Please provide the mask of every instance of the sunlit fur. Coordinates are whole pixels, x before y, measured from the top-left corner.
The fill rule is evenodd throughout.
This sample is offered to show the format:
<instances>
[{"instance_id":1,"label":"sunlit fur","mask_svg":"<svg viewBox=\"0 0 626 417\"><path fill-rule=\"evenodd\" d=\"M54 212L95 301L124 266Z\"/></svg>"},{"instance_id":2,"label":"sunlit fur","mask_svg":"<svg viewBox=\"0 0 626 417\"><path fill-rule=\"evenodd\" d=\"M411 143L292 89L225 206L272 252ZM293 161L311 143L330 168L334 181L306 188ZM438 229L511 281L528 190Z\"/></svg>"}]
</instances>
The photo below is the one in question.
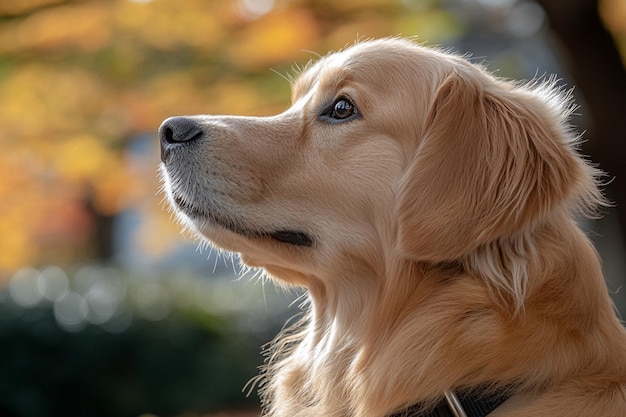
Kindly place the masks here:
<instances>
[{"instance_id":1,"label":"sunlit fur","mask_svg":"<svg viewBox=\"0 0 626 417\"><path fill-rule=\"evenodd\" d=\"M577 152L577 136L566 123L573 107L569 95L556 87L554 80L517 84L497 79L480 67L455 56L396 39L361 42L308 66L293 84L292 106L280 115L264 118L213 116L193 116L206 132L202 142L176 148L164 168L167 194L228 221L218 222L181 210L180 219L222 249L240 253L244 264L265 269L278 283L306 287L305 317L299 324L288 327L268 348L267 362L258 381L266 417L383 417L417 402L429 406L447 391L486 385L496 389L510 389L513 395L489 417L626 417L626 335L609 299L597 254L575 220L582 214L590 214L604 201L597 187L598 173ZM358 109L358 116L344 122L330 122L319 115L340 96L350 97ZM313 247L298 247L272 239L266 232L285 229L307 232L314 240Z\"/></svg>"}]
</instances>

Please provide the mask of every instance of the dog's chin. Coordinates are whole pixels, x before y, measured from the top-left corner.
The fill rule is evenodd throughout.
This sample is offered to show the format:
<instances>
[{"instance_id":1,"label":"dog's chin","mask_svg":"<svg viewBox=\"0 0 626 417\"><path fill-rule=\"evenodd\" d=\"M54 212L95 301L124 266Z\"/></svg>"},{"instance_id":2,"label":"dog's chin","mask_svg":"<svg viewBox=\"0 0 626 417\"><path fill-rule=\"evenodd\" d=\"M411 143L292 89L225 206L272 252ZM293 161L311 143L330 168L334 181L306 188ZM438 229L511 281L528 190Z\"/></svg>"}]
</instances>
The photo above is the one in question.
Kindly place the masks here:
<instances>
[{"instance_id":1,"label":"dog's chin","mask_svg":"<svg viewBox=\"0 0 626 417\"><path fill-rule=\"evenodd\" d=\"M274 241L300 247L312 247L314 244L314 239L309 233L297 229L281 228L273 230L255 230L245 226L239 221L221 216L210 210L199 208L179 197L174 196L172 199L176 210L183 214L200 230L208 228L222 228L243 237L253 239L270 239Z\"/></svg>"}]
</instances>

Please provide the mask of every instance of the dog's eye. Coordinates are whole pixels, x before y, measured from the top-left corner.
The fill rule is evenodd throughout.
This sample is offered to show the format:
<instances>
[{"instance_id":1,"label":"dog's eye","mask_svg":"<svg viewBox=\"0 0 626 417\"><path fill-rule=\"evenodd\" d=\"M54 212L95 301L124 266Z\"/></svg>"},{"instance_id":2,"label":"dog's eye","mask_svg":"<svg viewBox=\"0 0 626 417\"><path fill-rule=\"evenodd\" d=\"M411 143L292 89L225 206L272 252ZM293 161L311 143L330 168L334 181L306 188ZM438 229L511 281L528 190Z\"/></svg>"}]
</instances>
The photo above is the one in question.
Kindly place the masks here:
<instances>
[{"instance_id":1,"label":"dog's eye","mask_svg":"<svg viewBox=\"0 0 626 417\"><path fill-rule=\"evenodd\" d=\"M356 108L351 101L345 98L339 98L334 104L330 116L336 119L343 120L348 118L353 115L357 112Z\"/></svg>"},{"instance_id":2,"label":"dog's eye","mask_svg":"<svg viewBox=\"0 0 626 417\"><path fill-rule=\"evenodd\" d=\"M322 115L338 121L346 120L359 113L356 107L349 99L344 97L339 97Z\"/></svg>"},{"instance_id":3,"label":"dog's eye","mask_svg":"<svg viewBox=\"0 0 626 417\"><path fill-rule=\"evenodd\" d=\"M330 116L337 119L345 119L351 116L356 113L356 109L354 105L348 100L343 98L336 101L333 107L333 110Z\"/></svg>"}]
</instances>

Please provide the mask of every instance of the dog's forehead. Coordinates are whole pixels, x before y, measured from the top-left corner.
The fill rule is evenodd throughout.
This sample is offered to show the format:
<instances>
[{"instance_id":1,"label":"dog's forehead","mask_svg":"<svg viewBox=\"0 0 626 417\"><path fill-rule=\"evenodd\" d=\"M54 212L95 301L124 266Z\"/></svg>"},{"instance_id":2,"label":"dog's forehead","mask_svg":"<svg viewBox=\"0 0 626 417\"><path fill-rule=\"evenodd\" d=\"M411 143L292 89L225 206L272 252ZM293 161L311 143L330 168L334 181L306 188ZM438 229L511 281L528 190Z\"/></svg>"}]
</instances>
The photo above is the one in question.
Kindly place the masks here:
<instances>
[{"instance_id":1,"label":"dog's forehead","mask_svg":"<svg viewBox=\"0 0 626 417\"><path fill-rule=\"evenodd\" d=\"M393 44L388 45L376 42L365 42L358 43L344 50L329 53L318 60L309 64L302 73L299 78L303 80L307 80L311 78L316 78L323 74L335 72L340 73L348 69L356 69L368 62L376 61L382 65L389 60L389 55L392 55L394 51L389 47Z\"/></svg>"},{"instance_id":2,"label":"dog's forehead","mask_svg":"<svg viewBox=\"0 0 626 417\"><path fill-rule=\"evenodd\" d=\"M407 41L396 39L383 39L379 40L360 42L344 50L328 54L317 61L307 66L295 82L292 89L292 97L294 101L319 84L340 86L347 80L372 87L376 85L386 84L393 74L399 75L394 77L395 81L407 80L419 73L432 73L430 68L434 66L434 61L442 61L436 57L441 54Z\"/></svg>"},{"instance_id":3,"label":"dog's forehead","mask_svg":"<svg viewBox=\"0 0 626 417\"><path fill-rule=\"evenodd\" d=\"M294 103L296 99L305 95L317 84L324 79L334 80L336 83L340 83L347 74L347 70L346 66L347 60L346 51L332 53L325 56L313 63L308 65L296 80L292 87L292 96Z\"/></svg>"}]
</instances>

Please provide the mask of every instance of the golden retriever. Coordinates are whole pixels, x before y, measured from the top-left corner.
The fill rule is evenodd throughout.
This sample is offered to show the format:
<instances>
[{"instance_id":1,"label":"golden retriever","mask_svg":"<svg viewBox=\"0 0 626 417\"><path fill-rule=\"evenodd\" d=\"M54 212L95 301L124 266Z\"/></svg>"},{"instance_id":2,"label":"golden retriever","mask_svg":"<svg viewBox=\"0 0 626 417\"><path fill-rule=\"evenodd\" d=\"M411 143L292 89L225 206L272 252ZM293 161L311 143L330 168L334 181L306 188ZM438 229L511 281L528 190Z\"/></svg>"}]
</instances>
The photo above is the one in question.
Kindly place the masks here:
<instances>
[{"instance_id":1,"label":"golden retriever","mask_svg":"<svg viewBox=\"0 0 626 417\"><path fill-rule=\"evenodd\" d=\"M281 284L305 287L308 300L306 318L273 341L259 386L265 415L275 417L487 416L494 417L626 417L626 333L613 309L596 252L576 221L577 215L591 213L604 202L597 186L598 172L577 153L578 138L566 122L574 107L568 94L554 86L554 80L521 84L499 80L465 59L399 39L363 41L308 66L293 83L292 105L283 113L272 117L198 116L168 118L160 128L162 175L169 200L184 224L220 248L239 253L244 264L261 268Z\"/></svg>"}]
</instances>

